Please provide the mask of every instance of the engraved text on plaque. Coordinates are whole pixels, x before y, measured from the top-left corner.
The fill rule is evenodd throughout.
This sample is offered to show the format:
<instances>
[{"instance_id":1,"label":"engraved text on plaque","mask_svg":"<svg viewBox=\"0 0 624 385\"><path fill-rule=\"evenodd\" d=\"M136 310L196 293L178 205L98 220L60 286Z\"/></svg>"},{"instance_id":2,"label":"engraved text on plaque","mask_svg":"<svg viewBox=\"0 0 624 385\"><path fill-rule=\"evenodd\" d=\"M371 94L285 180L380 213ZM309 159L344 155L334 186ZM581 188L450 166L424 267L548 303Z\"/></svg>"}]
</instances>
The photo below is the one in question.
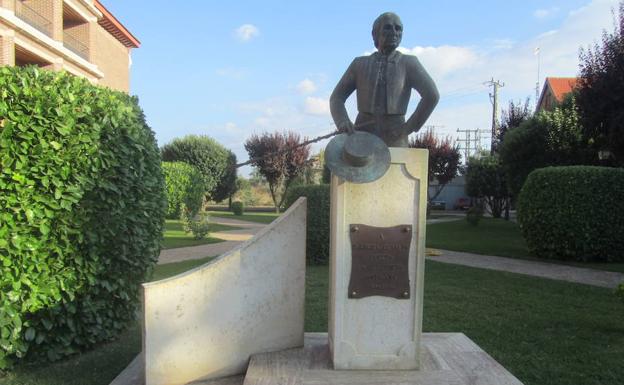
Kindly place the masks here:
<instances>
[{"instance_id":1,"label":"engraved text on plaque","mask_svg":"<svg viewBox=\"0 0 624 385\"><path fill-rule=\"evenodd\" d=\"M402 225L391 227L376 227L359 224L350 224L350 233L352 256L352 265L349 286L348 298L360 298L377 295L391 297L399 299L410 299L409 275L408 270L410 244L412 236L412 225Z\"/></svg>"}]
</instances>

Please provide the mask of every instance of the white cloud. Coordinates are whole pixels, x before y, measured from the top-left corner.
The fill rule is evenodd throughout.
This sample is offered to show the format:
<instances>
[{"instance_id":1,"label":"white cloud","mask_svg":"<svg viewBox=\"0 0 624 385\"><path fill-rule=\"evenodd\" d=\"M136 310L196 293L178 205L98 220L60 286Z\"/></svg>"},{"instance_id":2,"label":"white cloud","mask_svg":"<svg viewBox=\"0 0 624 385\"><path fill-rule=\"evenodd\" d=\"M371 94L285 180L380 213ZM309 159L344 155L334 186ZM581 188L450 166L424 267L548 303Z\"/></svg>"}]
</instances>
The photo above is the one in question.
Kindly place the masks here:
<instances>
[{"instance_id":1,"label":"white cloud","mask_svg":"<svg viewBox=\"0 0 624 385\"><path fill-rule=\"evenodd\" d=\"M478 63L479 57L473 48L447 45L435 47L424 47L418 46L411 48L399 47L399 51L405 54L409 54L417 56L424 66L435 79L443 77L452 72L471 67Z\"/></svg>"},{"instance_id":2,"label":"white cloud","mask_svg":"<svg viewBox=\"0 0 624 385\"><path fill-rule=\"evenodd\" d=\"M307 78L298 83L298 84L296 88L299 93L302 94L309 94L315 92L317 88L316 84L311 80Z\"/></svg>"},{"instance_id":3,"label":"white cloud","mask_svg":"<svg viewBox=\"0 0 624 385\"><path fill-rule=\"evenodd\" d=\"M322 116L329 116L330 111L329 108L329 100L327 99L316 97L306 97L304 104L304 111L306 114Z\"/></svg>"},{"instance_id":4,"label":"white cloud","mask_svg":"<svg viewBox=\"0 0 624 385\"><path fill-rule=\"evenodd\" d=\"M236 123L232 122L227 122L224 128L226 133L231 135L235 135L237 136L243 133L243 131Z\"/></svg>"},{"instance_id":5,"label":"white cloud","mask_svg":"<svg viewBox=\"0 0 624 385\"><path fill-rule=\"evenodd\" d=\"M492 41L492 45L493 49L498 50L502 50L511 49L514 45L514 41L510 39L495 39Z\"/></svg>"},{"instance_id":6,"label":"white cloud","mask_svg":"<svg viewBox=\"0 0 624 385\"><path fill-rule=\"evenodd\" d=\"M215 73L219 76L236 80L241 80L247 77L248 73L248 70L240 68L237 68L228 67L224 68L220 68L215 71Z\"/></svg>"},{"instance_id":7,"label":"white cloud","mask_svg":"<svg viewBox=\"0 0 624 385\"><path fill-rule=\"evenodd\" d=\"M533 16L538 19L544 19L554 15L559 11L559 7L550 7L552 8L544 9L538 9L534 11Z\"/></svg>"},{"instance_id":8,"label":"white cloud","mask_svg":"<svg viewBox=\"0 0 624 385\"><path fill-rule=\"evenodd\" d=\"M255 26L251 24L244 24L235 30L235 36L242 42L247 42L251 40L253 38L259 35L259 29Z\"/></svg>"},{"instance_id":9,"label":"white cloud","mask_svg":"<svg viewBox=\"0 0 624 385\"><path fill-rule=\"evenodd\" d=\"M440 104L426 124L444 126L443 133L457 136L456 129L481 129L488 130L491 124L492 107L488 94L492 90L482 83L493 77L505 83L504 87L499 90L499 108L506 108L508 100L523 100L527 97L531 97L531 103L535 103L535 89L537 78L537 58L534 54L535 47L541 47L539 87L547 76L576 76L578 72L578 55L580 47L586 47L593 42L599 40L603 30L611 31L613 27L611 9L617 6L618 0L593 0L583 7L569 13L565 19L553 30L536 34L533 38L522 41L508 42L503 41L494 49L495 41L490 40L481 45L466 47L449 46L431 47L417 47L405 51L418 55L426 69L433 77L441 94ZM416 99L410 106L408 114L412 113L418 99L415 93L411 99Z\"/></svg>"}]
</instances>

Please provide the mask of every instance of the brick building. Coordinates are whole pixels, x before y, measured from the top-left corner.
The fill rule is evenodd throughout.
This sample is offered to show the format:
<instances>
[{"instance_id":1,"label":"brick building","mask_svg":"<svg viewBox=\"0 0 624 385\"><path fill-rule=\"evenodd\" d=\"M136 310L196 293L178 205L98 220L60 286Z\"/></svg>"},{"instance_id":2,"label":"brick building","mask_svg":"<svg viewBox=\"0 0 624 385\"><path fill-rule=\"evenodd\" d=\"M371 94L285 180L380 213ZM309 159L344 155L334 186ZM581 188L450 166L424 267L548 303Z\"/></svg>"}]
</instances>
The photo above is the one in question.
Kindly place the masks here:
<instances>
[{"instance_id":1,"label":"brick building","mask_svg":"<svg viewBox=\"0 0 624 385\"><path fill-rule=\"evenodd\" d=\"M131 60L131 49L139 47L140 43L98 0L0 0L0 65L26 65L33 64L49 70L64 70L74 75L87 78L93 83L128 92Z\"/></svg>"}]
</instances>

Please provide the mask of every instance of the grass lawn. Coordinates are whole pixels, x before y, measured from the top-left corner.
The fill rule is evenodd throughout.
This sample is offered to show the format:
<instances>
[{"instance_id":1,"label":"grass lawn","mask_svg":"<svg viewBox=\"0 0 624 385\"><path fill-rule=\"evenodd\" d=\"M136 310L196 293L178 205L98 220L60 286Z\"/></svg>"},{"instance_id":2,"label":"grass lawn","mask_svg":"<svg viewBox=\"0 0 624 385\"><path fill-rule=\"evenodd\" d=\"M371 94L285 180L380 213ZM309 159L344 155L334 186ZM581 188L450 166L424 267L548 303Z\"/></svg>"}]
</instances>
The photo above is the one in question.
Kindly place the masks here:
<instances>
[{"instance_id":1,"label":"grass lawn","mask_svg":"<svg viewBox=\"0 0 624 385\"><path fill-rule=\"evenodd\" d=\"M429 332L462 332L472 339L522 381L526 385L558 385L571 384L594 385L619 385L624 383L624 305L607 289L453 265L428 261L426 265L424 316L424 331ZM140 351L140 327L135 325L114 342L104 344L88 353L55 364L22 365L13 373L0 380L0 385L107 385ZM328 266L309 266L307 270L305 331L327 331ZM152 279L163 278L205 263L209 258L157 266Z\"/></svg>"},{"instance_id":2,"label":"grass lawn","mask_svg":"<svg viewBox=\"0 0 624 385\"><path fill-rule=\"evenodd\" d=\"M424 332L462 332L478 344L517 377L526 385L562 385L566 384L593 385L619 385L624 383L624 305L607 289L530 277L510 273L496 272L428 261L426 265L424 315ZM328 267L308 267L306 287L306 331L327 331Z\"/></svg>"},{"instance_id":3,"label":"grass lawn","mask_svg":"<svg viewBox=\"0 0 624 385\"><path fill-rule=\"evenodd\" d=\"M229 218L234 219L245 221L267 224L270 223L280 215L273 212L261 212L245 213L240 216L235 215L231 212L227 211L210 211L209 215L217 217Z\"/></svg>"},{"instance_id":4,"label":"grass lawn","mask_svg":"<svg viewBox=\"0 0 624 385\"><path fill-rule=\"evenodd\" d=\"M162 242L163 249L168 249L193 246L222 242L223 240L209 236L212 232L241 229L238 227L216 224L211 224L210 233L204 239L194 240L192 234L184 232L182 222L179 220L166 220L165 227L164 238Z\"/></svg>"},{"instance_id":5,"label":"grass lawn","mask_svg":"<svg viewBox=\"0 0 624 385\"><path fill-rule=\"evenodd\" d=\"M562 264L611 271L624 272L624 263L577 262L539 259L530 255L523 237L517 224L503 219L482 218L477 227L469 225L466 220L439 223L427 225L427 247L481 254L523 259Z\"/></svg>"}]
</instances>

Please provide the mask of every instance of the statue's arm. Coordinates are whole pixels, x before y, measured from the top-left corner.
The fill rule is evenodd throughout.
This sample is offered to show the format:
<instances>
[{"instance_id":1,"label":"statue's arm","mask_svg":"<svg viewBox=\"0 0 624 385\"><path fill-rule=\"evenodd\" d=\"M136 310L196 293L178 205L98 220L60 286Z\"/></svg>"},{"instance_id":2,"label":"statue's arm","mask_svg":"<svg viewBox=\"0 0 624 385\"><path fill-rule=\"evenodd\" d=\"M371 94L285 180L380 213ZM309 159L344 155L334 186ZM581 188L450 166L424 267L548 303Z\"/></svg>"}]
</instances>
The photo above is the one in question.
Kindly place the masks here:
<instances>
[{"instance_id":1,"label":"statue's arm","mask_svg":"<svg viewBox=\"0 0 624 385\"><path fill-rule=\"evenodd\" d=\"M344 132L353 132L353 124L349 118L345 105L346 100L353 92L356 88L355 65L355 59L348 68L334 89L330 97L330 111L335 124L338 130Z\"/></svg>"},{"instance_id":2,"label":"statue's arm","mask_svg":"<svg viewBox=\"0 0 624 385\"><path fill-rule=\"evenodd\" d=\"M421 98L414 113L410 117L406 123L407 133L416 132L422 127L433 111L439 100L439 93L433 80L429 75L416 57L412 55L407 62L407 73L412 87L420 94Z\"/></svg>"}]
</instances>

